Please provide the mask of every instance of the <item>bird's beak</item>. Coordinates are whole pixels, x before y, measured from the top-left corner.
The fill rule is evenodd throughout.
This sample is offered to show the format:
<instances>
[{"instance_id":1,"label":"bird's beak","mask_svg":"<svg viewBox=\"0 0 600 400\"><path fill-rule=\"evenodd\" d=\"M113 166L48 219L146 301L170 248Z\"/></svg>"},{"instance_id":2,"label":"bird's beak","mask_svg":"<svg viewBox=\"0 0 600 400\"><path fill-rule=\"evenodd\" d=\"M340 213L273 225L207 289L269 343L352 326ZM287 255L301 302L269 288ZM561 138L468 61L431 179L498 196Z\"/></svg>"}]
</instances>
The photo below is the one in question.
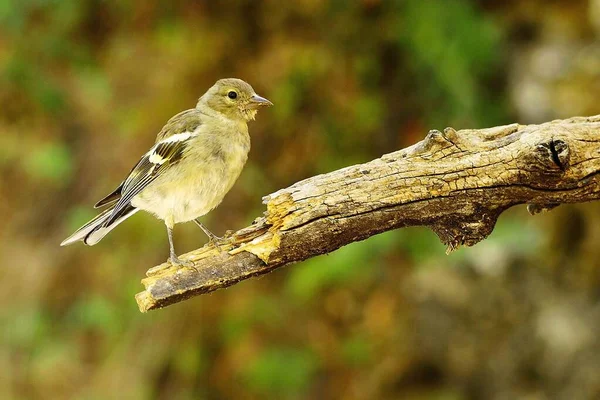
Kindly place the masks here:
<instances>
[{"instance_id":1,"label":"bird's beak","mask_svg":"<svg viewBox=\"0 0 600 400\"><path fill-rule=\"evenodd\" d=\"M253 109L256 109L262 106L272 106L273 104L271 101L256 94L254 94L250 99L249 107Z\"/></svg>"}]
</instances>

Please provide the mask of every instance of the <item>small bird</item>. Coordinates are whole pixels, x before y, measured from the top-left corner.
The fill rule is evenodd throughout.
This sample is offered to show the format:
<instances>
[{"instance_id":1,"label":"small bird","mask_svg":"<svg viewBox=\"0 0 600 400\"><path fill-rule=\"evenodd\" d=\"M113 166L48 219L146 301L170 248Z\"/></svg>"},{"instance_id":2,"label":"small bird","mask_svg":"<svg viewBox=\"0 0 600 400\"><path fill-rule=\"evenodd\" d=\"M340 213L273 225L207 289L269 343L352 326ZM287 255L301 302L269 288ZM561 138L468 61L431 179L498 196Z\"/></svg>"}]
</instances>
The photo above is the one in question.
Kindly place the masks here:
<instances>
[{"instance_id":1,"label":"small bird","mask_svg":"<svg viewBox=\"0 0 600 400\"><path fill-rule=\"evenodd\" d=\"M217 245L218 238L197 219L217 207L239 176L247 159L250 148L250 140L247 123L254 119L259 108L273 105L270 101L258 95L249 84L240 79L230 78L218 80L199 100L195 108L181 112L170 119L158 134L154 145L137 163L123 182L111 193L96 203L95 208L106 206L106 210L84 225L62 242L61 247L81 240L88 245L94 245L119 224L140 210L144 210L163 220L166 225L170 248L169 263L178 266L193 266L193 262L179 259L176 254L173 242L173 228L175 224L193 220L207 235L210 243Z\"/></svg>"}]
</instances>

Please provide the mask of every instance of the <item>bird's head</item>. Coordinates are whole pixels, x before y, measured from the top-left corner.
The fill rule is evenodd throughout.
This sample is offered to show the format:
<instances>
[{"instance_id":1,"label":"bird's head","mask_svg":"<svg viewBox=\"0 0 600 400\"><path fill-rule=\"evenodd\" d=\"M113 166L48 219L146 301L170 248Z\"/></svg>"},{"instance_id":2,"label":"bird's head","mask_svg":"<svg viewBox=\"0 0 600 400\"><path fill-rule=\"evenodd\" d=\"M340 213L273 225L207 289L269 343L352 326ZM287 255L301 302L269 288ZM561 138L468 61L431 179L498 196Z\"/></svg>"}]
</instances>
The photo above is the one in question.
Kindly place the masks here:
<instances>
[{"instance_id":1,"label":"bird's head","mask_svg":"<svg viewBox=\"0 0 600 400\"><path fill-rule=\"evenodd\" d=\"M270 101L256 94L254 90L249 84L242 80L234 78L219 79L199 100L197 108L208 107L223 114L230 119L237 120L241 119L245 121L253 120L259 108L273 105Z\"/></svg>"}]
</instances>

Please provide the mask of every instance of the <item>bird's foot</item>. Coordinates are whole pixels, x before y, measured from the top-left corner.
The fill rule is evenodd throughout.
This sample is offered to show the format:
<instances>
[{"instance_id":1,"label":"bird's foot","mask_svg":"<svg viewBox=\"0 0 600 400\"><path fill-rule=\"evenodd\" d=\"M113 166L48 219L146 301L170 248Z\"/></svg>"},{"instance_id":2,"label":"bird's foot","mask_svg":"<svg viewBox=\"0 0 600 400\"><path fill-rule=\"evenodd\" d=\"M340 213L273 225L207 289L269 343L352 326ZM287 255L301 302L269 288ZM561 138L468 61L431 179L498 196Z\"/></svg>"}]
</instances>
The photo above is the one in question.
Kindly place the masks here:
<instances>
[{"instance_id":1,"label":"bird's foot","mask_svg":"<svg viewBox=\"0 0 600 400\"><path fill-rule=\"evenodd\" d=\"M210 245L216 248L220 253L224 253L225 251L223 247L224 246L223 239L222 237L217 236L213 234L214 235L209 235L209 245Z\"/></svg>"},{"instance_id":2,"label":"bird's foot","mask_svg":"<svg viewBox=\"0 0 600 400\"><path fill-rule=\"evenodd\" d=\"M220 253L224 253L226 251L221 247L222 241L223 243L223 238L215 235L207 228L197 219L193 220L203 231L208 237L209 239L209 244L218 249Z\"/></svg>"},{"instance_id":3,"label":"bird's foot","mask_svg":"<svg viewBox=\"0 0 600 400\"><path fill-rule=\"evenodd\" d=\"M198 271L195 267L195 263L191 260L183 260L179 258L175 255L171 255L168 260L168 261L171 265L176 267L179 268L191 268L198 272Z\"/></svg>"}]
</instances>

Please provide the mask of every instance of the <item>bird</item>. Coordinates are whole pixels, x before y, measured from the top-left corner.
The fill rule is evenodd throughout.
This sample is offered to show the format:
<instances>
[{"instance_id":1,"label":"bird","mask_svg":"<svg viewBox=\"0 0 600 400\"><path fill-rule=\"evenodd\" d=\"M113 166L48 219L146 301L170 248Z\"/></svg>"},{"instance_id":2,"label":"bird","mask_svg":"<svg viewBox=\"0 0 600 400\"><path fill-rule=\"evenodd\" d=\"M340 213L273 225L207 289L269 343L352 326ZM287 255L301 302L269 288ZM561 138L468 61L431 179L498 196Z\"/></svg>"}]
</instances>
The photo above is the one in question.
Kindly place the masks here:
<instances>
[{"instance_id":1,"label":"bird","mask_svg":"<svg viewBox=\"0 0 600 400\"><path fill-rule=\"evenodd\" d=\"M94 208L107 208L63 241L61 247L81 241L87 245L94 245L117 226L141 210L150 213L165 222L169 244L169 263L177 267L193 266L193 261L180 259L176 254L173 239L173 229L175 224L194 221L209 238L209 242L217 246L220 239L204 226L198 219L219 205L239 176L247 160L250 147L250 139L247 122L255 119L258 109L274 104L255 92L251 85L238 78L219 79L198 101L194 108L180 112L168 120L157 136L155 143L138 161L127 176L115 190L96 203Z\"/></svg>"}]
</instances>

